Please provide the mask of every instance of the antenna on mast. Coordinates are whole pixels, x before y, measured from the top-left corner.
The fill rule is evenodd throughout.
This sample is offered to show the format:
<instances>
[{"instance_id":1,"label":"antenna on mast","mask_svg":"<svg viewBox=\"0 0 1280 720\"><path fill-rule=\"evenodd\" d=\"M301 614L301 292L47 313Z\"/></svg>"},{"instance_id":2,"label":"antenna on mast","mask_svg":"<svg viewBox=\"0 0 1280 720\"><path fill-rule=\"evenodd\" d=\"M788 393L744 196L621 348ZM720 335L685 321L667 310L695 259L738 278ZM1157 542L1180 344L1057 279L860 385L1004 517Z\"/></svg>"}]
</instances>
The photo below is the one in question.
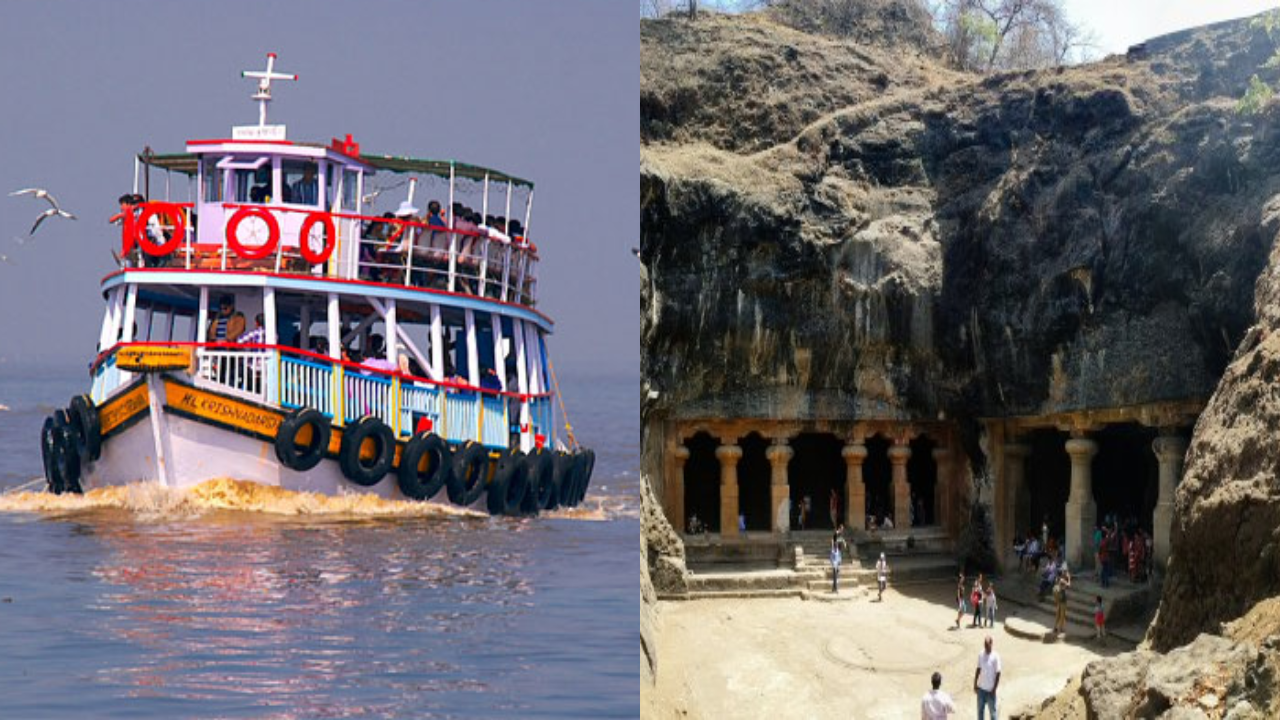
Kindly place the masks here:
<instances>
[{"instance_id":1,"label":"antenna on mast","mask_svg":"<svg viewBox=\"0 0 1280 720\"><path fill-rule=\"evenodd\" d=\"M242 71L242 78L251 78L258 79L258 91L250 97L259 102L259 127L266 127L267 105L271 100L271 80L297 80L298 76L294 74L278 73L273 71L274 62L278 56L273 52L268 52L267 57L267 67L265 72L253 71Z\"/></svg>"}]
</instances>

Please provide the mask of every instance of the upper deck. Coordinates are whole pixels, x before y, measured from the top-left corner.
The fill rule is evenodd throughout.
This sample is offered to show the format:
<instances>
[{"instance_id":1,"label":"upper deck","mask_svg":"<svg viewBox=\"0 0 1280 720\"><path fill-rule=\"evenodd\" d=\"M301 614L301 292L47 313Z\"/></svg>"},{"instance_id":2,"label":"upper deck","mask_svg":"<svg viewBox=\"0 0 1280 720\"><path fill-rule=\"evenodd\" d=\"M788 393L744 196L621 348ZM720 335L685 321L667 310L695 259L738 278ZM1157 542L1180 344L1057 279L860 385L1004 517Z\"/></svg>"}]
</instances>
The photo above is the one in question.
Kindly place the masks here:
<instances>
[{"instance_id":1,"label":"upper deck","mask_svg":"<svg viewBox=\"0 0 1280 720\"><path fill-rule=\"evenodd\" d=\"M187 141L186 152L157 156L149 150L136 157L133 199L121 198L122 268L161 268L178 271L257 273L313 277L318 280L352 281L468 296L532 308L537 302L537 247L528 237L534 183L497 170L451 161L362 154L350 135L326 145L288 141L285 126L265 123L272 80L297 80L297 76L273 71L275 54L269 54L266 72L244 72L244 76L258 79L259 124L234 128L230 138ZM178 202L171 197L174 172L187 179L186 201ZM163 201L152 195L151 170L165 172ZM373 180L379 172L398 175L396 181L380 184Z\"/></svg>"}]
</instances>

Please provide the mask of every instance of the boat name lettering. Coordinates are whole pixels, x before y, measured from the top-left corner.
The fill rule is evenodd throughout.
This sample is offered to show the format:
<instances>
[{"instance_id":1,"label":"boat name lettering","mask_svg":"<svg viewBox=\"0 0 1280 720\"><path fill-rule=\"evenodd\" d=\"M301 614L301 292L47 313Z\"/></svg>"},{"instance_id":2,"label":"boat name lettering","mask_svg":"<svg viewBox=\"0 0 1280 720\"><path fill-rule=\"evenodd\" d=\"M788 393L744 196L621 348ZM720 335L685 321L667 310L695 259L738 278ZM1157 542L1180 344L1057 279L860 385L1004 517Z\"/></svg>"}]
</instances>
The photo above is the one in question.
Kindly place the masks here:
<instances>
[{"instance_id":1,"label":"boat name lettering","mask_svg":"<svg viewBox=\"0 0 1280 720\"><path fill-rule=\"evenodd\" d=\"M148 398L145 386L139 386L103 406L100 412L100 426L102 434L108 432L122 424L139 412L146 410L148 403Z\"/></svg>"},{"instance_id":2,"label":"boat name lettering","mask_svg":"<svg viewBox=\"0 0 1280 720\"><path fill-rule=\"evenodd\" d=\"M174 404L176 408L185 410L238 427L268 435L273 435L277 432L281 419L278 415L239 404L235 402L193 391L184 391L177 398Z\"/></svg>"}]
</instances>

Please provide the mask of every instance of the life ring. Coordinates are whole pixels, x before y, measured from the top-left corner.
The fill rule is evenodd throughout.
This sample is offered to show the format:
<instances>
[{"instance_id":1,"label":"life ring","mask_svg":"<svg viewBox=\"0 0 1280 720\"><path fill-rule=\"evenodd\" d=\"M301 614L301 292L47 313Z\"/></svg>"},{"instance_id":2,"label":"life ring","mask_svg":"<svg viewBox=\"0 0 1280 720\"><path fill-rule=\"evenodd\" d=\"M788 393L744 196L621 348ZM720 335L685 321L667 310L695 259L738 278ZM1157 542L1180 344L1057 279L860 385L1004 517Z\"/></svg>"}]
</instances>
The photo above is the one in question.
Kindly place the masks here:
<instances>
[{"instance_id":1,"label":"life ring","mask_svg":"<svg viewBox=\"0 0 1280 720\"><path fill-rule=\"evenodd\" d=\"M227 242L240 258L255 260L264 258L275 252L280 236L279 225L274 215L265 209L258 207L242 207L235 212L227 223L225 233ZM266 242L256 248L248 248L240 242L237 232L240 223L251 216L261 218L268 227L268 238Z\"/></svg>"},{"instance_id":2,"label":"life ring","mask_svg":"<svg viewBox=\"0 0 1280 720\"><path fill-rule=\"evenodd\" d=\"M81 493L80 478L80 457L76 450L76 445L66 411L59 409L53 414L53 443L50 464L53 477L51 485L55 488L61 488L61 492Z\"/></svg>"},{"instance_id":3,"label":"life ring","mask_svg":"<svg viewBox=\"0 0 1280 720\"><path fill-rule=\"evenodd\" d=\"M491 515L503 514L517 516L523 513L526 499L530 491L524 453L518 449L505 451L499 458L491 481L487 488L486 507Z\"/></svg>"},{"instance_id":4,"label":"life ring","mask_svg":"<svg viewBox=\"0 0 1280 720\"><path fill-rule=\"evenodd\" d=\"M48 416L43 425L41 435L41 450L47 489L54 494L62 494L63 488L61 476L55 474L53 470L53 457L55 452L56 438L54 431L54 416Z\"/></svg>"},{"instance_id":5,"label":"life ring","mask_svg":"<svg viewBox=\"0 0 1280 720\"><path fill-rule=\"evenodd\" d=\"M366 416L344 429L339 454L339 462L345 477L355 484L366 487L376 485L390 470L394 458L395 444L394 437L390 428L378 418L371 416ZM367 440L374 443L373 458L367 462L361 458L361 449Z\"/></svg>"},{"instance_id":6,"label":"life ring","mask_svg":"<svg viewBox=\"0 0 1280 720\"><path fill-rule=\"evenodd\" d=\"M573 471L574 467L573 456L563 451L556 451L553 461L553 474L555 489L555 501L552 507L547 509L553 509L558 506L568 507L572 496L574 475Z\"/></svg>"},{"instance_id":7,"label":"life ring","mask_svg":"<svg viewBox=\"0 0 1280 720\"><path fill-rule=\"evenodd\" d=\"M274 443L277 458L284 466L296 471L304 472L312 469L322 460L329 447L331 432L329 420L315 408L301 407L290 412L280 424ZM309 429L309 442L299 443L299 436L305 428Z\"/></svg>"},{"instance_id":8,"label":"life ring","mask_svg":"<svg viewBox=\"0 0 1280 720\"><path fill-rule=\"evenodd\" d=\"M87 462L93 462L100 458L101 452L101 430L100 417L97 409L91 398L86 393L72 397L67 412L69 417L70 427L76 439L76 448L81 458Z\"/></svg>"},{"instance_id":9,"label":"life ring","mask_svg":"<svg viewBox=\"0 0 1280 720\"><path fill-rule=\"evenodd\" d=\"M535 513L540 509L551 510L558 503L557 490L555 483L554 463L552 453L542 448L536 448L525 456L525 468L530 488L526 512Z\"/></svg>"},{"instance_id":10,"label":"life ring","mask_svg":"<svg viewBox=\"0 0 1280 720\"><path fill-rule=\"evenodd\" d=\"M143 204L142 209L132 226L134 241L148 255L159 257L167 255L177 248L185 236L185 219L182 207L174 203L157 201ZM148 235L148 222L152 216L158 214L168 216L172 222L172 230L170 236L162 242L158 242Z\"/></svg>"},{"instance_id":11,"label":"life ring","mask_svg":"<svg viewBox=\"0 0 1280 720\"><path fill-rule=\"evenodd\" d=\"M335 225L330 215L320 212L312 212L304 220L299 231L299 250L303 258L313 265L322 264L328 260L331 255L336 243L336 232ZM309 235L315 223L323 223L325 234L325 243L320 253L313 252L309 243Z\"/></svg>"},{"instance_id":12,"label":"life ring","mask_svg":"<svg viewBox=\"0 0 1280 720\"><path fill-rule=\"evenodd\" d=\"M397 476L399 486L403 494L416 500L428 500L439 492L441 488L447 484L451 475L452 455L450 448L446 441L435 433L423 432L412 437L402 451Z\"/></svg>"},{"instance_id":13,"label":"life ring","mask_svg":"<svg viewBox=\"0 0 1280 720\"><path fill-rule=\"evenodd\" d=\"M459 506L469 506L477 500L484 491L489 458L486 449L480 444L468 441L466 445L453 456L452 470L447 487L450 501Z\"/></svg>"}]
</instances>

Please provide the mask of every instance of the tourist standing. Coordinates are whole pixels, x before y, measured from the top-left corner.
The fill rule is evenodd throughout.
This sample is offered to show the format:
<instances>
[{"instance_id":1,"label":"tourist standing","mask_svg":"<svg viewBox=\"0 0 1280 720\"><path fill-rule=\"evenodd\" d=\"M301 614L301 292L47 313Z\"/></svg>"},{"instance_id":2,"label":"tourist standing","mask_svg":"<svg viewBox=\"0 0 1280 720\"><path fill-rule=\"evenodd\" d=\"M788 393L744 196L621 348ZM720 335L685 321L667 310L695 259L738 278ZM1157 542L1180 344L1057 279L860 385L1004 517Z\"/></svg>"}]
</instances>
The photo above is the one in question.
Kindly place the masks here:
<instances>
[{"instance_id":1,"label":"tourist standing","mask_svg":"<svg viewBox=\"0 0 1280 720\"><path fill-rule=\"evenodd\" d=\"M985 593L983 603L988 627L994 627L994 623L997 606L997 602L994 583L988 583Z\"/></svg>"},{"instance_id":2,"label":"tourist standing","mask_svg":"<svg viewBox=\"0 0 1280 720\"><path fill-rule=\"evenodd\" d=\"M1064 635L1066 626L1067 592L1070 582L1067 574L1063 573L1058 576L1054 587L1053 596L1055 607L1055 620L1054 629L1055 635Z\"/></svg>"},{"instance_id":3,"label":"tourist standing","mask_svg":"<svg viewBox=\"0 0 1280 720\"><path fill-rule=\"evenodd\" d=\"M830 490L829 511L830 518L833 529L838 525L839 509L839 496L836 490L834 488Z\"/></svg>"},{"instance_id":4,"label":"tourist standing","mask_svg":"<svg viewBox=\"0 0 1280 720\"><path fill-rule=\"evenodd\" d=\"M1095 624L1096 638L1101 641L1105 638L1105 614L1104 610L1103 599L1101 595L1097 595L1094 608L1094 620Z\"/></svg>"},{"instance_id":5,"label":"tourist standing","mask_svg":"<svg viewBox=\"0 0 1280 720\"><path fill-rule=\"evenodd\" d=\"M973 604L973 627L981 627L984 575L980 573L973 586L970 599Z\"/></svg>"},{"instance_id":6,"label":"tourist standing","mask_svg":"<svg viewBox=\"0 0 1280 720\"><path fill-rule=\"evenodd\" d=\"M840 539L838 531L833 534L831 543L830 558L833 574L832 579L833 583L832 588L832 594L838 594L838 579L842 556L840 546Z\"/></svg>"},{"instance_id":7,"label":"tourist standing","mask_svg":"<svg viewBox=\"0 0 1280 720\"><path fill-rule=\"evenodd\" d=\"M946 720L946 716L956 712L955 706L949 694L939 688L943 679L939 672L933 672L931 679L932 689L923 696L921 706L921 720Z\"/></svg>"},{"instance_id":8,"label":"tourist standing","mask_svg":"<svg viewBox=\"0 0 1280 720\"><path fill-rule=\"evenodd\" d=\"M959 574L956 594L957 596L957 617L955 623L955 628L959 629L961 625L961 620L966 611L965 592L966 594L965 583L965 578L963 572Z\"/></svg>"},{"instance_id":9,"label":"tourist standing","mask_svg":"<svg viewBox=\"0 0 1280 720\"><path fill-rule=\"evenodd\" d=\"M997 720L997 692L1002 670L1000 657L993 649L993 638L989 635L984 638L984 652L980 654L975 672L974 689L977 696L977 716L979 720L984 720L984 708L989 708L991 720Z\"/></svg>"},{"instance_id":10,"label":"tourist standing","mask_svg":"<svg viewBox=\"0 0 1280 720\"><path fill-rule=\"evenodd\" d=\"M887 573L888 569L885 554L881 552L876 565L876 569L878 584L878 596L877 601L882 603L882 598L887 582Z\"/></svg>"}]
</instances>

